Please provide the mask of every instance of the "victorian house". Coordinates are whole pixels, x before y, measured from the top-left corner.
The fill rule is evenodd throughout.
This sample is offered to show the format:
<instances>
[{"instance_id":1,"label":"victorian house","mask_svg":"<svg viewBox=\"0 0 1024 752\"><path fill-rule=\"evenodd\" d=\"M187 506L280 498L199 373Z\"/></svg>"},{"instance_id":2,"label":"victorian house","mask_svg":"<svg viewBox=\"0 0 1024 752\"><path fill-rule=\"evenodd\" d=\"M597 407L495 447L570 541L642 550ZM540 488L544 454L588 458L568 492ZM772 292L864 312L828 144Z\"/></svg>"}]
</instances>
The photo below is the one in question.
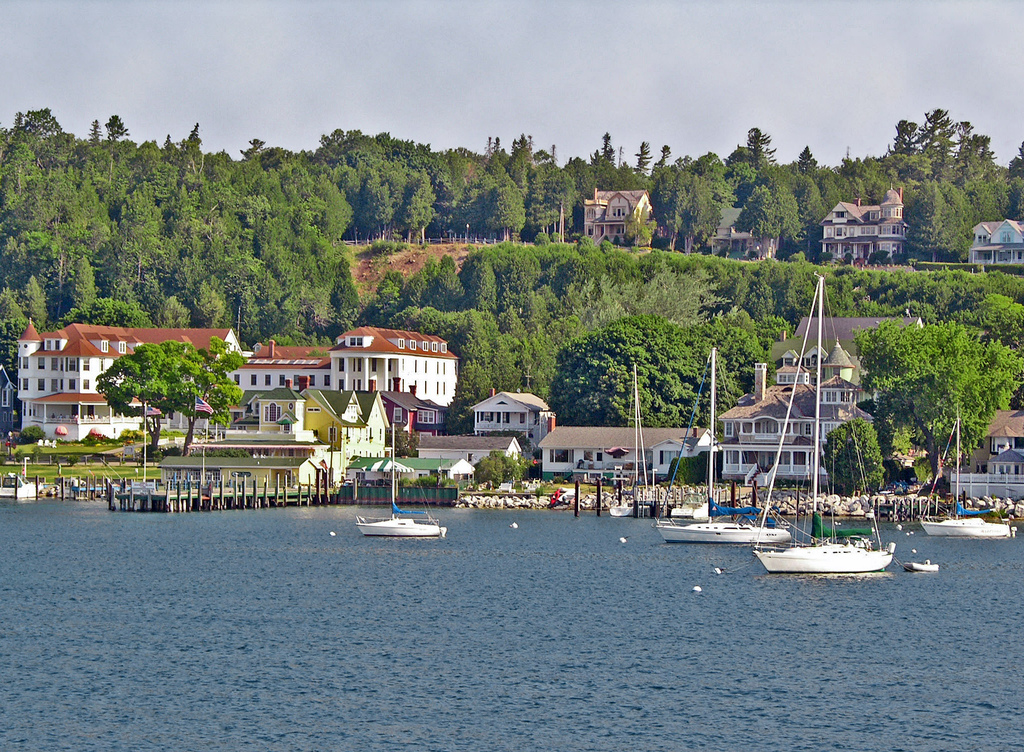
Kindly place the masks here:
<instances>
[{"instance_id":1,"label":"victorian house","mask_svg":"<svg viewBox=\"0 0 1024 752\"><path fill-rule=\"evenodd\" d=\"M741 398L737 405L720 416L724 438L719 449L723 455L722 478L749 482L756 479L763 481L762 473L767 473L774 465L781 436L783 442L777 478L795 481L809 481L814 450L815 392L809 372L793 368L792 378L773 386L767 386L767 364L759 363L755 365L755 391ZM820 410L821 420L818 453L823 447L828 433L839 425L858 417L870 421L872 417L856 405L862 390L838 374L825 379L823 372ZM794 402L787 427L785 420L790 399ZM820 475L823 480L827 475L822 468Z\"/></svg>"},{"instance_id":2,"label":"victorian house","mask_svg":"<svg viewBox=\"0 0 1024 752\"><path fill-rule=\"evenodd\" d=\"M823 228L823 234L821 250L830 254L834 258L842 260L849 256L854 263L862 264L868 262L877 252L888 258L902 254L908 226L903 217L903 194L901 189L887 191L880 205L862 205L859 198L853 203L839 202L820 223Z\"/></svg>"},{"instance_id":3,"label":"victorian house","mask_svg":"<svg viewBox=\"0 0 1024 752\"><path fill-rule=\"evenodd\" d=\"M595 189L593 199L584 199L584 234L597 244L606 239L615 242L623 241L626 236L628 221L631 217L639 222L646 222L652 211L649 194L644 190L620 191L599 191Z\"/></svg>"}]
</instances>

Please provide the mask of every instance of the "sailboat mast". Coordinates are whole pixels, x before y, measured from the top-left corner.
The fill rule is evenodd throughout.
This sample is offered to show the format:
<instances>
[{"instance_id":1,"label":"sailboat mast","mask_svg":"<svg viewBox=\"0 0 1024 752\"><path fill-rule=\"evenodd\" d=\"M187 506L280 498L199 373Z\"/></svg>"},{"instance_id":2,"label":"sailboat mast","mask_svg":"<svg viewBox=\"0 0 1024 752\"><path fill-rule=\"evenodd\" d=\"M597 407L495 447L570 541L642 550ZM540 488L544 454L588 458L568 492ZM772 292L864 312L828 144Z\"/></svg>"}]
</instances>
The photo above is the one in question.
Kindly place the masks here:
<instances>
[{"instance_id":1,"label":"sailboat mast","mask_svg":"<svg viewBox=\"0 0 1024 752\"><path fill-rule=\"evenodd\" d=\"M824 277L819 275L816 294L817 298L817 342L816 349L815 418L813 437L812 466L812 503L814 512L818 511L819 474L820 462L820 392L822 368L821 348L823 324Z\"/></svg>"},{"instance_id":2,"label":"sailboat mast","mask_svg":"<svg viewBox=\"0 0 1024 752\"><path fill-rule=\"evenodd\" d=\"M714 502L714 482L716 435L715 427L716 423L716 356L717 348L711 348L710 363L711 376L710 381L711 396L710 403L710 418L709 427L711 434L711 440L708 457L708 483L709 515L710 517L711 506Z\"/></svg>"},{"instance_id":3,"label":"sailboat mast","mask_svg":"<svg viewBox=\"0 0 1024 752\"><path fill-rule=\"evenodd\" d=\"M955 496L958 504L960 497L960 474L961 432L961 422L959 409L958 407L956 427L956 473Z\"/></svg>"}]
</instances>

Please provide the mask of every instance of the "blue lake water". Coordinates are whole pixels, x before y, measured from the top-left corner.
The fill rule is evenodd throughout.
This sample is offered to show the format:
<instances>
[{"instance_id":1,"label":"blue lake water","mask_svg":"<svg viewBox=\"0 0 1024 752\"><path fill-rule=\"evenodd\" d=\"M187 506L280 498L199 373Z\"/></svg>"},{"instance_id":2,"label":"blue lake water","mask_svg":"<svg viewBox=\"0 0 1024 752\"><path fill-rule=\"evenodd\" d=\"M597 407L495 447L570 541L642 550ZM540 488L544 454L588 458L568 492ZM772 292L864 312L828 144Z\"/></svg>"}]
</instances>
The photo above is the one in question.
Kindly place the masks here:
<instances>
[{"instance_id":1,"label":"blue lake water","mask_svg":"<svg viewBox=\"0 0 1024 752\"><path fill-rule=\"evenodd\" d=\"M1021 632L1024 627L1024 539L958 542L884 527L883 539L898 541L897 558L941 563L938 574L907 574L894 563L889 574L855 578L765 576L746 547L664 545L648 522L546 512L525 513L441 510L450 537L434 541L365 539L354 528L355 509L340 507L170 515L109 513L100 503L0 505L0 750L887 750L1024 750Z\"/></svg>"}]
</instances>

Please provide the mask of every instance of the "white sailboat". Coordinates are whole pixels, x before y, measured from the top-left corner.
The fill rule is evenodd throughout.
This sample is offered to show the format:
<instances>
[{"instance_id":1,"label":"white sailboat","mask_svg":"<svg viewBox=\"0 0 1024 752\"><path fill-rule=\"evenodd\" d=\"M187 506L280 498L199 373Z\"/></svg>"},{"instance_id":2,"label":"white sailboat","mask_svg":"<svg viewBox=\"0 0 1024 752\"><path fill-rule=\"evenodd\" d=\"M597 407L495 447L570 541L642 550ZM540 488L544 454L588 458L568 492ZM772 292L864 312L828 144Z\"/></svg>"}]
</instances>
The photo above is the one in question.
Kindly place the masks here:
<instances>
[{"instance_id":1,"label":"white sailboat","mask_svg":"<svg viewBox=\"0 0 1024 752\"><path fill-rule=\"evenodd\" d=\"M632 399L634 424L634 472L633 485L634 499L639 491L639 473L640 461L644 466L644 485L647 486L645 451L643 443L637 372L635 363L633 369L633 395ZM610 516L620 518L633 516L634 507L632 502L609 506Z\"/></svg>"},{"instance_id":2,"label":"white sailboat","mask_svg":"<svg viewBox=\"0 0 1024 752\"><path fill-rule=\"evenodd\" d=\"M801 545L796 543L784 548L764 547L764 541L757 541L753 554L769 573L830 574L860 574L883 571L891 562L895 548L895 542L882 549L876 523L872 517L872 530L846 530L841 533L825 527L817 507L820 459L820 406L821 360L820 356L817 360L817 377L815 385L815 416L811 472L812 478L813 519L810 543ZM817 310L817 334L818 352L821 352L824 278L819 275L815 295ZM776 457L776 467L779 461L792 407L791 398ZM774 484L773 472L762 519L764 526ZM874 546L870 536L873 531L878 547ZM806 334L802 351L806 351Z\"/></svg>"},{"instance_id":3,"label":"white sailboat","mask_svg":"<svg viewBox=\"0 0 1024 752\"><path fill-rule=\"evenodd\" d=\"M710 412L711 442L708 459L708 521L683 524L670 518L658 520L654 525L666 543L714 543L753 544L759 539L776 543L783 543L791 540L791 533L783 527L766 527L763 531L747 519L759 514L760 510L754 507L738 508L720 506L714 502L714 478L717 443L715 436L716 411L716 360L717 348L712 348L710 358L711 376L710 380L711 396ZM715 517L734 516L734 520L716 520Z\"/></svg>"},{"instance_id":4,"label":"white sailboat","mask_svg":"<svg viewBox=\"0 0 1024 752\"><path fill-rule=\"evenodd\" d=\"M922 518L921 523L922 527L929 536L968 538L1008 538L1013 535L1010 526L1006 521L990 522L983 519L979 515L987 514L987 510L967 510L960 504L960 418L958 413L956 427L955 516L946 519Z\"/></svg>"},{"instance_id":5,"label":"white sailboat","mask_svg":"<svg viewBox=\"0 0 1024 752\"><path fill-rule=\"evenodd\" d=\"M394 448L394 427L392 427L392 451L390 460L391 478L391 505L392 513L390 517L382 518L356 517L357 526L364 536L415 538L445 537L448 529L440 525L439 521L426 511L406 511L399 508L396 501L396 477L397 465Z\"/></svg>"}]
</instances>

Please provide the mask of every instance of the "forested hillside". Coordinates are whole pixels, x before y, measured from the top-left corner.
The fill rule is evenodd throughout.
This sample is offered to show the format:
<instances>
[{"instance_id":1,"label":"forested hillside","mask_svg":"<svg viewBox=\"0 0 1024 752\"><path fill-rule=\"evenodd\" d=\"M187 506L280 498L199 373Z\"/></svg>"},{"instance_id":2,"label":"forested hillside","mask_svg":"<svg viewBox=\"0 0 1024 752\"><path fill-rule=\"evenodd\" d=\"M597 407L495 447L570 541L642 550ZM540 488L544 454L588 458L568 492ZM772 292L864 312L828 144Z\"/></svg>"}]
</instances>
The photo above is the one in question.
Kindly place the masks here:
<instances>
[{"instance_id":1,"label":"forested hillside","mask_svg":"<svg viewBox=\"0 0 1024 752\"><path fill-rule=\"evenodd\" d=\"M883 156L848 159L834 168L818 165L808 147L792 164L777 164L769 136L755 128L730 156L676 157L666 145L656 161L647 143L628 156L607 137L593 155L560 163L555 146L536 149L530 136L516 138L507 152L496 138L480 153L464 149L433 151L430 146L352 131L325 134L316 150L293 153L255 140L239 155L203 152L199 125L182 141L133 143L127 125L114 115L82 138L65 132L48 109L17 115L11 127L0 130L0 356L9 369L13 364L13 342L31 316L41 329L71 320L161 326L238 326L242 341L324 342L358 322L423 329L447 338L463 362L451 429L465 430L468 407L492 389L528 389L549 398L564 423L625 420L630 413L621 396L627 359L639 363L652 423L677 423L695 394L709 341L717 342L736 363L723 388L727 403L750 385L750 366L783 329L791 330L810 302L818 246L821 218L839 200L878 201L890 185L904 186L911 253L924 259L963 260L973 224L983 219L1024 218L1024 159L1018 154L1006 168L996 165L986 137L935 109L920 126L902 120ZM832 315L919 315L928 322L959 321L1019 349L1024 333L1024 281L998 273L887 271L826 266ZM582 225L582 200L595 190L649 188L657 224L656 250L642 253L588 242L550 243L562 208L570 239ZM447 256L408 277L391 270L373 289L359 289L352 278L353 241L381 240L373 249L382 259L423 238L464 239L468 236L525 241L476 246L460 268ZM703 251L725 207L741 207L740 226L782 239L783 262L747 264L679 250ZM598 405L579 400L584 391L597 396Z\"/></svg>"}]
</instances>

